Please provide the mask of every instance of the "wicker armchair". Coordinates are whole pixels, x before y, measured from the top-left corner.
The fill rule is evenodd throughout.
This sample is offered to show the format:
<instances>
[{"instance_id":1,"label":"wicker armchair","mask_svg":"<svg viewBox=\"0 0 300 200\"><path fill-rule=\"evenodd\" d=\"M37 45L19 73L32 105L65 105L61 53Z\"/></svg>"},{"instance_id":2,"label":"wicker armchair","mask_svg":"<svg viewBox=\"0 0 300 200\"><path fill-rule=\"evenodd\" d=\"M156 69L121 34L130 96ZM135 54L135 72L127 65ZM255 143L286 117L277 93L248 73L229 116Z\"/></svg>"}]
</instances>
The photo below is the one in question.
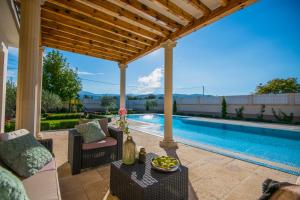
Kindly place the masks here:
<instances>
[{"instance_id":1,"label":"wicker armchair","mask_svg":"<svg viewBox=\"0 0 300 200\"><path fill-rule=\"evenodd\" d=\"M108 132L109 130L110 137L114 138L117 142L115 145L102 147L98 148L86 149L83 148L83 140L81 135L74 129L69 130L68 149L68 160L71 166L72 175L79 174L81 170L86 168L95 167L104 164L109 163L116 160L120 160L122 157L123 133L123 132L116 128L112 127L108 127Z\"/></svg>"}]
</instances>

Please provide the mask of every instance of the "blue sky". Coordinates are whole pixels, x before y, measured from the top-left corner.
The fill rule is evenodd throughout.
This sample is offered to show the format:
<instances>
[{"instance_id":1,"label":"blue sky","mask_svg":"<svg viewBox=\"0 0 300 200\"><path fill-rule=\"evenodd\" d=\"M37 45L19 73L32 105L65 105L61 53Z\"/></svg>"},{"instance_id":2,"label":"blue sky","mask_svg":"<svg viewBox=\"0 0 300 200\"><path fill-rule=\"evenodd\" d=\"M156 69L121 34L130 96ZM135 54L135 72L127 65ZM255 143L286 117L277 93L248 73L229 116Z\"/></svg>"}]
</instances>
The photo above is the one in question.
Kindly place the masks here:
<instances>
[{"instance_id":1,"label":"blue sky","mask_svg":"<svg viewBox=\"0 0 300 200\"><path fill-rule=\"evenodd\" d=\"M274 78L300 77L300 4L300 0L261 0L251 6L224 18L177 41L177 46L174 50L174 70L173 75L174 93L183 93L187 94L201 93L204 85L206 94L215 95L240 95L252 93L258 83L264 83ZM119 93L119 71L117 63L72 53L61 51L73 68L78 68L80 77L82 78L83 90L95 93ZM128 65L127 72L127 93L163 93L163 50L160 49ZM17 49L9 48L9 79L16 80L17 70ZM47 47L46 52L52 50Z\"/></svg>"}]
</instances>

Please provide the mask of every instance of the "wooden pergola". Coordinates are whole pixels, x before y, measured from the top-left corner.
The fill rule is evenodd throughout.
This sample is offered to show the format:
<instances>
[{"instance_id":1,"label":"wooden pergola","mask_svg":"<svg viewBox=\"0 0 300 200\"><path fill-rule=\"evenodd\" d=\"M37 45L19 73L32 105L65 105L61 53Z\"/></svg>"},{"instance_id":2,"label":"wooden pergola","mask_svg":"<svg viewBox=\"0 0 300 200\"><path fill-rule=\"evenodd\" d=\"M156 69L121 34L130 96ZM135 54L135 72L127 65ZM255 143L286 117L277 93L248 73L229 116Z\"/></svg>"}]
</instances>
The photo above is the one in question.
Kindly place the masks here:
<instances>
[{"instance_id":1,"label":"wooden pergola","mask_svg":"<svg viewBox=\"0 0 300 200\"><path fill-rule=\"evenodd\" d=\"M120 107L125 107L126 70L127 64L161 47L165 48L165 96L164 101L165 123L165 129L164 146L174 146L172 131L172 85L173 49L176 45L176 40L217 20L255 2L257 0L30 0L13 0L16 5L16 9L20 17L19 67L18 78L17 113L17 128L27 128L35 133L39 132L41 84L43 46L59 49L113 61L119 63L120 71Z\"/></svg>"},{"instance_id":2,"label":"wooden pergola","mask_svg":"<svg viewBox=\"0 0 300 200\"><path fill-rule=\"evenodd\" d=\"M162 43L169 39L174 41L235 11L241 9L256 1L254 0L148 0L48 0L42 5L41 20L42 45L45 46L92 56L126 64L160 47Z\"/></svg>"}]
</instances>

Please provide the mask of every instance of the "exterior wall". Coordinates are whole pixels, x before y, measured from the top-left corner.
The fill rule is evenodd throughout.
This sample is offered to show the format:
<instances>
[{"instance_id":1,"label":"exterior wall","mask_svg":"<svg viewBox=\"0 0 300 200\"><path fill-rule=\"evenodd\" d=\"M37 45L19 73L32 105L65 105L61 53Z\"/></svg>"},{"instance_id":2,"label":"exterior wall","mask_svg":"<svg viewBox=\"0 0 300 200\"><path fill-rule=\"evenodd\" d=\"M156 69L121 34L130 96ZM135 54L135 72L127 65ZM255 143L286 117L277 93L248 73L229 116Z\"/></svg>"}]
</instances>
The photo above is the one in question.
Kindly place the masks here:
<instances>
[{"instance_id":1,"label":"exterior wall","mask_svg":"<svg viewBox=\"0 0 300 200\"><path fill-rule=\"evenodd\" d=\"M295 121L300 121L300 92L295 94L275 94L253 95L248 95L226 96L225 97L227 104L227 111L229 116L235 116L236 114L235 109L244 106L244 116L251 118L257 118L260 112L261 107L263 104L266 106L264 116L267 119L273 119L272 107L276 111L280 110L287 114L293 113ZM185 113L217 115L219 116L221 113L221 105L222 97L216 96L202 96L198 97L192 97L176 98L177 108L178 113ZM141 111L146 111L146 107L145 104L147 100L127 100L126 105L127 109ZM88 108L92 108L98 110L102 110L100 100L83 99L84 106ZM149 111L153 112L163 112L163 99L156 99L157 106Z\"/></svg>"}]
</instances>

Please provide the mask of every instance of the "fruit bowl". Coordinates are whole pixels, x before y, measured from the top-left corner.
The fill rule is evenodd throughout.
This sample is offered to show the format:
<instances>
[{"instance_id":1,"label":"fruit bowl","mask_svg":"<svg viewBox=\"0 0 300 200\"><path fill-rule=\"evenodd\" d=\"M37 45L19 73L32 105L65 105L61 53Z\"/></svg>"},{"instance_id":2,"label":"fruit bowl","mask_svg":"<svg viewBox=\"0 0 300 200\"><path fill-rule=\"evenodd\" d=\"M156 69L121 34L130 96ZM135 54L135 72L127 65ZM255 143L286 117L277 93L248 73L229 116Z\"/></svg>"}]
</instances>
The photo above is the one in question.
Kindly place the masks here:
<instances>
[{"instance_id":1,"label":"fruit bowl","mask_svg":"<svg viewBox=\"0 0 300 200\"><path fill-rule=\"evenodd\" d=\"M173 172L177 170L179 166L179 161L175 158L167 156L158 156L160 157L153 158L151 162L152 168L159 171L164 172Z\"/></svg>"}]
</instances>

